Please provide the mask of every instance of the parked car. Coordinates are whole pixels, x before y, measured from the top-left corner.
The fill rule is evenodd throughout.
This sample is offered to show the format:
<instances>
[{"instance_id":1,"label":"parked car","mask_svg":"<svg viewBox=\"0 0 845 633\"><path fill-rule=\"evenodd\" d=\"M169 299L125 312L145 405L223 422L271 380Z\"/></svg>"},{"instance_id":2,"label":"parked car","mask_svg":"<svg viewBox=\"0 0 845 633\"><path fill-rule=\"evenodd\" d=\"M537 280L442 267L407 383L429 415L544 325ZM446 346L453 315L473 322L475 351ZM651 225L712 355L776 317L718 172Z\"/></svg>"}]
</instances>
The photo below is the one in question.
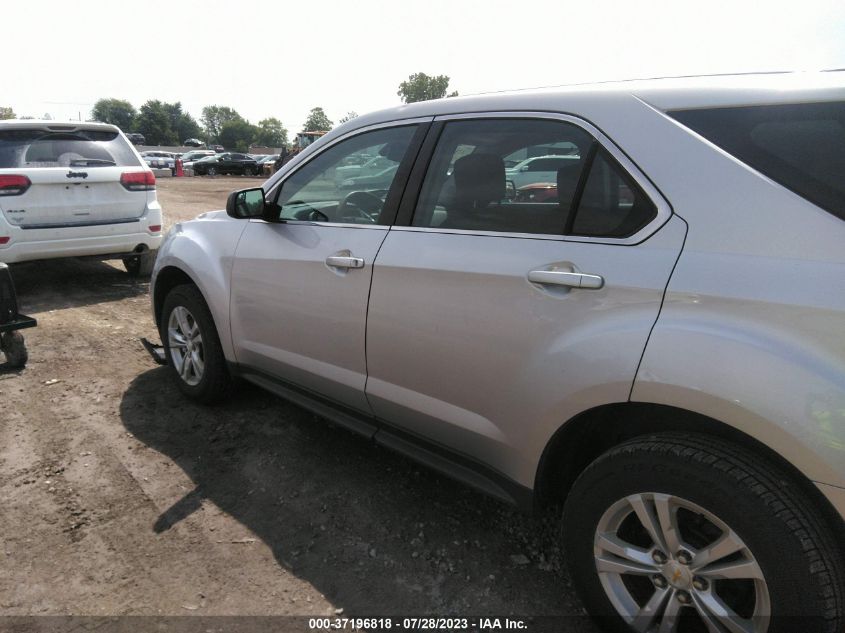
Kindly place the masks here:
<instances>
[{"instance_id":1,"label":"parked car","mask_svg":"<svg viewBox=\"0 0 845 633\"><path fill-rule=\"evenodd\" d=\"M564 155L540 156L524 159L511 168L506 168L506 179L512 181L516 189L533 184L550 181L555 181L558 169L572 163L577 163L580 159L577 154Z\"/></svg>"},{"instance_id":2,"label":"parked car","mask_svg":"<svg viewBox=\"0 0 845 633\"><path fill-rule=\"evenodd\" d=\"M193 163L192 167L196 175L236 174L249 175L255 175L259 173L256 161L244 154L234 153L223 153L203 158Z\"/></svg>"},{"instance_id":3,"label":"parked car","mask_svg":"<svg viewBox=\"0 0 845 633\"><path fill-rule=\"evenodd\" d=\"M225 152L225 148L221 145L212 145L208 147L218 153L220 153Z\"/></svg>"},{"instance_id":4,"label":"parked car","mask_svg":"<svg viewBox=\"0 0 845 633\"><path fill-rule=\"evenodd\" d=\"M354 157L349 161L345 161L344 165L340 166L335 169L335 181L340 185L344 180L355 177L364 176L373 176L382 173L391 168L395 168L397 163L384 156L375 156L361 163L355 162Z\"/></svg>"},{"instance_id":5,"label":"parked car","mask_svg":"<svg viewBox=\"0 0 845 633\"><path fill-rule=\"evenodd\" d=\"M514 202L533 202L537 203L544 202L558 202L557 186L556 183L543 182L539 182L521 187L515 192Z\"/></svg>"},{"instance_id":6,"label":"parked car","mask_svg":"<svg viewBox=\"0 0 845 633\"><path fill-rule=\"evenodd\" d=\"M197 160L210 156L214 156L217 154L212 150L192 150L181 155L181 159L183 163L183 166L187 166L188 163L192 163Z\"/></svg>"},{"instance_id":7,"label":"parked car","mask_svg":"<svg viewBox=\"0 0 845 633\"><path fill-rule=\"evenodd\" d=\"M260 174L268 175L272 173L273 168L275 161L279 158L279 154L272 154L270 155L262 155L256 160L258 172Z\"/></svg>"},{"instance_id":8,"label":"parked car","mask_svg":"<svg viewBox=\"0 0 845 633\"><path fill-rule=\"evenodd\" d=\"M154 175L122 133L113 125L94 123L16 120L0 122L0 262L11 263L61 257L98 256L105 258L122 258L129 274L149 274L161 238L162 212L156 196Z\"/></svg>"},{"instance_id":9,"label":"parked car","mask_svg":"<svg viewBox=\"0 0 845 633\"><path fill-rule=\"evenodd\" d=\"M562 506L562 546L586 608L616 630L839 633L845 629L845 135L845 72L810 74L691 78L425 101L357 118L337 128L257 188L232 193L225 209L179 224L163 243L151 284L152 306L173 380L187 396L203 403L225 399L237 375L482 491L525 508ZM556 201L509 200L505 160L515 152L534 153L558 142L578 149L552 169ZM389 185L340 190L333 173L348 157L365 151L380 156L388 146L400 162Z\"/></svg>"},{"instance_id":10,"label":"parked car","mask_svg":"<svg viewBox=\"0 0 845 633\"><path fill-rule=\"evenodd\" d=\"M137 145L143 145L146 143L145 136L139 133L127 133L126 137L132 144Z\"/></svg>"},{"instance_id":11,"label":"parked car","mask_svg":"<svg viewBox=\"0 0 845 633\"><path fill-rule=\"evenodd\" d=\"M183 141L183 146L190 147L201 147L205 145L204 141L194 138L189 138Z\"/></svg>"},{"instance_id":12,"label":"parked car","mask_svg":"<svg viewBox=\"0 0 845 633\"><path fill-rule=\"evenodd\" d=\"M151 168L174 169L175 165L175 158L173 154L169 152L151 150L142 152L140 155Z\"/></svg>"}]
</instances>

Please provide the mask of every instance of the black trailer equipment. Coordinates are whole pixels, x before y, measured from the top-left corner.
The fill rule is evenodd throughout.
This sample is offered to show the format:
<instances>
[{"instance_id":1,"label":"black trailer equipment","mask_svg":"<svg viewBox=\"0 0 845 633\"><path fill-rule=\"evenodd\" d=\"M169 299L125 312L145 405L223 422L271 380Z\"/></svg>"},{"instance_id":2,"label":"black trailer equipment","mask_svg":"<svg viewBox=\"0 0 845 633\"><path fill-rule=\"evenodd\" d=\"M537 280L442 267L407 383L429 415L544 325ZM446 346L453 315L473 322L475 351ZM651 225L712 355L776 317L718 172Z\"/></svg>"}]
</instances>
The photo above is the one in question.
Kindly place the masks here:
<instances>
[{"instance_id":1,"label":"black trailer equipment","mask_svg":"<svg viewBox=\"0 0 845 633\"><path fill-rule=\"evenodd\" d=\"M24 339L18 330L37 326L36 319L19 314L16 293L8 266L0 262L0 349L6 357L7 365L13 368L20 368L26 364L28 357Z\"/></svg>"}]
</instances>

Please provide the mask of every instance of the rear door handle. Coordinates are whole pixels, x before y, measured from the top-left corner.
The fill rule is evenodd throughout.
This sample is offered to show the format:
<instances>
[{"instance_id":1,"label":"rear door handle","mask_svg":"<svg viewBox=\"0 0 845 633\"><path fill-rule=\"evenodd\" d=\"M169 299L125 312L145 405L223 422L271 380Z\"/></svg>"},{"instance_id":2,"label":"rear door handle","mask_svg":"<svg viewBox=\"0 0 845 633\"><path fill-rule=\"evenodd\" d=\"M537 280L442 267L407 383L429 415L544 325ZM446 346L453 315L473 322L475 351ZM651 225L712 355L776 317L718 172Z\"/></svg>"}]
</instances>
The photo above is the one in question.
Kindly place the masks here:
<instances>
[{"instance_id":1,"label":"rear door handle","mask_svg":"<svg viewBox=\"0 0 845 633\"><path fill-rule=\"evenodd\" d=\"M603 287L604 283L603 277L597 275L566 271L535 270L528 273L528 280L534 283L545 285L557 285L575 288L590 289L599 289Z\"/></svg>"},{"instance_id":2,"label":"rear door handle","mask_svg":"<svg viewBox=\"0 0 845 633\"><path fill-rule=\"evenodd\" d=\"M326 258L325 262L328 266L338 268L344 268L348 269L353 268L363 268L365 264L364 260L360 258L348 256L330 256Z\"/></svg>"}]
</instances>

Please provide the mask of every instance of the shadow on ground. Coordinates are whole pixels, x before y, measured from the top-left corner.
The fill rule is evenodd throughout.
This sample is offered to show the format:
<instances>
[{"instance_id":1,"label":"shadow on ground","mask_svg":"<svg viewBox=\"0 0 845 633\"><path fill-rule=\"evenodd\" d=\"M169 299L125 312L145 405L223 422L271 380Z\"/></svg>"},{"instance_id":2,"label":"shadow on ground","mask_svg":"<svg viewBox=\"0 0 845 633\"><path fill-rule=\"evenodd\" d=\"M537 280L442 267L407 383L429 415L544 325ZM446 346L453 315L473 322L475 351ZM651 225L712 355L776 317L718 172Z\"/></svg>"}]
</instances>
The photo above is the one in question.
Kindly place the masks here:
<instances>
[{"instance_id":1,"label":"shadow on ground","mask_svg":"<svg viewBox=\"0 0 845 633\"><path fill-rule=\"evenodd\" d=\"M172 459L197 486L144 529L163 533L191 515L206 498L248 528L270 548L279 564L314 586L346 614L463 614L574 615L581 612L561 563L556 522L552 517L533 519L440 476L256 388L244 384L229 403L213 409L189 403L175 388L166 368L156 368L135 378L120 403L123 425L139 440ZM571 630L593 630L584 618L572 618Z\"/></svg>"},{"instance_id":2,"label":"shadow on ground","mask_svg":"<svg viewBox=\"0 0 845 633\"><path fill-rule=\"evenodd\" d=\"M149 289L149 278L134 279L127 274L119 261L112 262L115 266L100 260L80 258L67 258L15 264L10 267L18 298L19 309L24 314L84 306L145 295Z\"/></svg>"}]
</instances>

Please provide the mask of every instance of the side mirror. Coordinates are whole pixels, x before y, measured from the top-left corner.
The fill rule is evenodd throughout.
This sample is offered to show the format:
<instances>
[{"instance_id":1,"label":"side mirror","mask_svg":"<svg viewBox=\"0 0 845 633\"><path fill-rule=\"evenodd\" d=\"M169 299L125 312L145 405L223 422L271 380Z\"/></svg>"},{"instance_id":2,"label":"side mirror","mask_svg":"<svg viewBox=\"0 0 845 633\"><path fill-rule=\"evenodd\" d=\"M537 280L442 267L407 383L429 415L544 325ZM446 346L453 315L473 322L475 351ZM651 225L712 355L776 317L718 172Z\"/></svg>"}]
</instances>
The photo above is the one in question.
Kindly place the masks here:
<instances>
[{"instance_id":1,"label":"side mirror","mask_svg":"<svg viewBox=\"0 0 845 633\"><path fill-rule=\"evenodd\" d=\"M506 180L505 191L505 200L514 200L516 197L516 190L514 182L511 180Z\"/></svg>"},{"instance_id":2,"label":"side mirror","mask_svg":"<svg viewBox=\"0 0 845 633\"><path fill-rule=\"evenodd\" d=\"M232 192L227 199L226 210L228 215L234 218L239 219L264 218L267 211L267 206L262 188L253 188Z\"/></svg>"}]
</instances>

